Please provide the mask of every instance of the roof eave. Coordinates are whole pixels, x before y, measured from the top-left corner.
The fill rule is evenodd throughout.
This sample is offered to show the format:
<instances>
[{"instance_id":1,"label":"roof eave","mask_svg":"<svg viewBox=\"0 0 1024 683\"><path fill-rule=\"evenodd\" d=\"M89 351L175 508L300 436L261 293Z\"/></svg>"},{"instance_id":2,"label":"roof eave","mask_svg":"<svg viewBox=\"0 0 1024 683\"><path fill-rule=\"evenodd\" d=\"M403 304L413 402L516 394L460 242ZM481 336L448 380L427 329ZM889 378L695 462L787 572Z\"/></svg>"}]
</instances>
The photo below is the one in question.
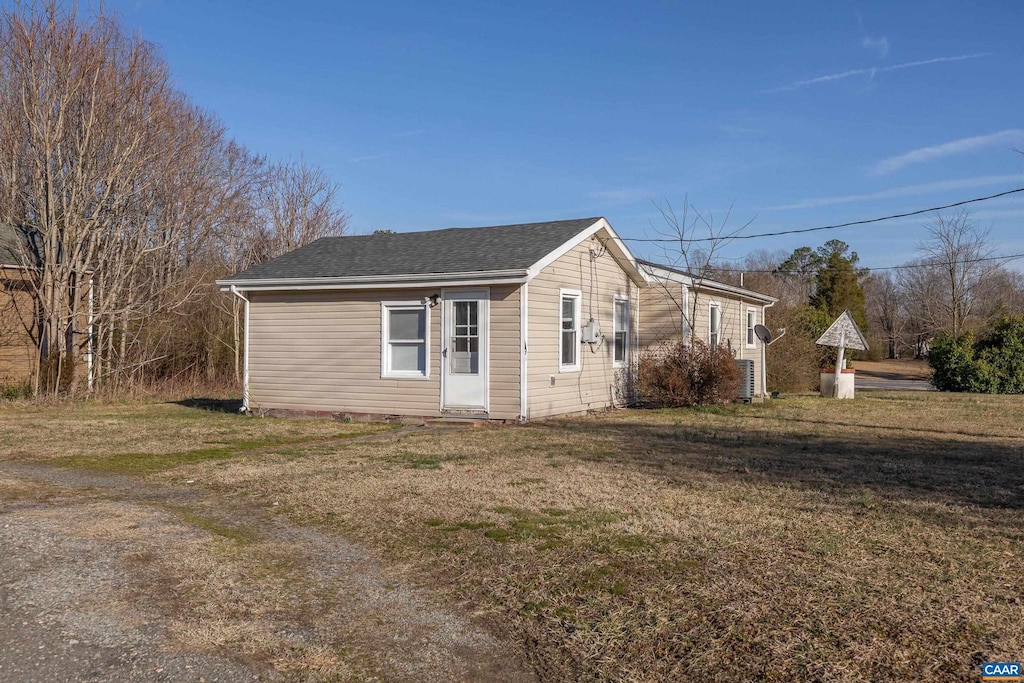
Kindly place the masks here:
<instances>
[{"instance_id":1,"label":"roof eave","mask_svg":"<svg viewBox=\"0 0 1024 683\"><path fill-rule=\"evenodd\" d=\"M641 267L650 274L651 278L656 285L660 278L681 283L689 287L709 289L725 293L734 294L738 296L767 304L775 304L780 300L775 297L744 288L704 278L699 280L690 275L667 268L644 262Z\"/></svg>"},{"instance_id":2,"label":"roof eave","mask_svg":"<svg viewBox=\"0 0 1024 683\"><path fill-rule=\"evenodd\" d=\"M520 284L527 281L528 273L525 269L448 273L382 275L345 277L285 278L263 279L226 279L215 281L221 291L230 291L233 286L236 290L248 291L260 290L267 291L358 289L394 289L426 287L476 286L485 285Z\"/></svg>"}]
</instances>

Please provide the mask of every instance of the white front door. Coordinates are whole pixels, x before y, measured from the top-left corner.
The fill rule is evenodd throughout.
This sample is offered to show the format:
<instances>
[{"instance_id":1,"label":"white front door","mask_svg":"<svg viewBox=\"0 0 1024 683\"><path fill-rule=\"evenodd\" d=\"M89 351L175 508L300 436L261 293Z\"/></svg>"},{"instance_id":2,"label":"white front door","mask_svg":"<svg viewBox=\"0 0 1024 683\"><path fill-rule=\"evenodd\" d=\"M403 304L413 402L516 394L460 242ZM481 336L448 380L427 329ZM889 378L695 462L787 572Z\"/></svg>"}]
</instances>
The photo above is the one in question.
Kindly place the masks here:
<instances>
[{"instance_id":1,"label":"white front door","mask_svg":"<svg viewBox=\"0 0 1024 683\"><path fill-rule=\"evenodd\" d=\"M444 316L442 328L442 408L448 410L486 411L487 407L488 377L488 315L489 293L485 291L444 292Z\"/></svg>"}]
</instances>

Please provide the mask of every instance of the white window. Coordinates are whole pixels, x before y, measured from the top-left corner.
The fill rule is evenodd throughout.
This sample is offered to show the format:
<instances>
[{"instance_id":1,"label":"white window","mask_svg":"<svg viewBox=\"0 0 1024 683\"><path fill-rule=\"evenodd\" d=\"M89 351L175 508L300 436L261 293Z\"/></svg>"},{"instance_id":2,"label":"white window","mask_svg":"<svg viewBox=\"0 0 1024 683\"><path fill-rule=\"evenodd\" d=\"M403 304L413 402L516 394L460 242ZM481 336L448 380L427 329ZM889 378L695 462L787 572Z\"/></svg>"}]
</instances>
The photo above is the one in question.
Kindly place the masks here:
<instances>
[{"instance_id":1,"label":"white window","mask_svg":"<svg viewBox=\"0 0 1024 683\"><path fill-rule=\"evenodd\" d=\"M626 297L616 296L613 301L613 367L622 367L627 361L630 323L629 302Z\"/></svg>"},{"instance_id":2,"label":"white window","mask_svg":"<svg viewBox=\"0 0 1024 683\"><path fill-rule=\"evenodd\" d=\"M382 302L382 326L381 373L382 377L400 378L427 378L429 374L429 366L427 337L429 326L429 307L423 302Z\"/></svg>"},{"instance_id":3,"label":"white window","mask_svg":"<svg viewBox=\"0 0 1024 683\"><path fill-rule=\"evenodd\" d=\"M756 339L755 328L757 321L756 309L752 308L746 308L746 344L747 348L754 348Z\"/></svg>"},{"instance_id":4,"label":"white window","mask_svg":"<svg viewBox=\"0 0 1024 683\"><path fill-rule=\"evenodd\" d=\"M582 295L580 291L566 290L560 290L559 323L559 371L576 371L580 369L580 352L579 331L580 307Z\"/></svg>"},{"instance_id":5,"label":"white window","mask_svg":"<svg viewBox=\"0 0 1024 683\"><path fill-rule=\"evenodd\" d=\"M710 347L714 348L720 343L721 331L721 306L716 303L709 304L709 324L708 343Z\"/></svg>"}]
</instances>

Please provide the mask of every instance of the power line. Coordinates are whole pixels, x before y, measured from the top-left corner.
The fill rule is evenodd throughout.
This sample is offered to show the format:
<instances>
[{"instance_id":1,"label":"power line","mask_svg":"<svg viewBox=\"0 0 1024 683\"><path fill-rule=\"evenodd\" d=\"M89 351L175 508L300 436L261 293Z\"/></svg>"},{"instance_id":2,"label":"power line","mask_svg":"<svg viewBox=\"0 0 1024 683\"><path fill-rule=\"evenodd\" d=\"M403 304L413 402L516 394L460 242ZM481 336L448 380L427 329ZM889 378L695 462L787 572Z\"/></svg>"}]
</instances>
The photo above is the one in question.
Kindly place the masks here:
<instances>
[{"instance_id":1,"label":"power line","mask_svg":"<svg viewBox=\"0 0 1024 683\"><path fill-rule=\"evenodd\" d=\"M997 256L953 261L911 263L893 266L875 267L854 267L854 271L867 271L872 272L955 265L963 265L991 261L1008 261L1024 258L1024 253ZM764 269L721 268L712 266L708 269L714 272L734 272L779 274L783 275L796 274L800 271L772 269L770 270Z\"/></svg>"},{"instance_id":2,"label":"power line","mask_svg":"<svg viewBox=\"0 0 1024 683\"><path fill-rule=\"evenodd\" d=\"M727 242L732 240L747 239L807 233L876 223L919 215L991 200L1017 193L1024 192L1024 187L987 196L960 201L944 205L902 213L832 225L819 226L815 227L726 237L687 238L620 238L627 242L654 242L691 243L715 241Z\"/></svg>"}]
</instances>

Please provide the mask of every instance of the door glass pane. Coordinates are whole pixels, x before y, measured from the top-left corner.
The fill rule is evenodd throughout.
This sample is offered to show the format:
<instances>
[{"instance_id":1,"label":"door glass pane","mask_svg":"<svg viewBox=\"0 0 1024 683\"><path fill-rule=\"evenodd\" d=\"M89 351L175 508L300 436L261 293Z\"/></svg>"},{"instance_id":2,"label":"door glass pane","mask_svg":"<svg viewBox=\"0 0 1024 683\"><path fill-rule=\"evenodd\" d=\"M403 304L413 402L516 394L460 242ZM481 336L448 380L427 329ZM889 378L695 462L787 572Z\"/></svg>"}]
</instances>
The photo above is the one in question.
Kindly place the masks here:
<instances>
[{"instance_id":1,"label":"door glass pane","mask_svg":"<svg viewBox=\"0 0 1024 683\"><path fill-rule=\"evenodd\" d=\"M479 338L478 315L479 302L475 301L455 301L453 305L454 312L449 369L452 374L479 374Z\"/></svg>"},{"instance_id":2,"label":"door glass pane","mask_svg":"<svg viewBox=\"0 0 1024 683\"><path fill-rule=\"evenodd\" d=\"M391 340L418 340L425 339L425 311L421 309L410 310L394 309L389 312L390 316L389 323Z\"/></svg>"}]
</instances>

